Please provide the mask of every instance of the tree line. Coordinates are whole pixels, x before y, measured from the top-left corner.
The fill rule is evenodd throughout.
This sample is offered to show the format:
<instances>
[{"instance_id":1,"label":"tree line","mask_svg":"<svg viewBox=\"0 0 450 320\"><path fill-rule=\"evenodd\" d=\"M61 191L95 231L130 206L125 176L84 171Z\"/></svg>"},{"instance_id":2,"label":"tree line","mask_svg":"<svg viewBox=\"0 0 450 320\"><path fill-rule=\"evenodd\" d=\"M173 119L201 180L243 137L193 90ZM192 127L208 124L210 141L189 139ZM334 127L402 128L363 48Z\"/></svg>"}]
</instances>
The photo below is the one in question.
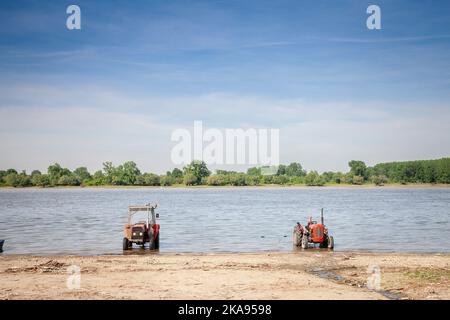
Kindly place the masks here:
<instances>
[{"instance_id":1,"label":"tree line","mask_svg":"<svg viewBox=\"0 0 450 320\"><path fill-rule=\"evenodd\" d=\"M370 183L381 185L388 183L435 183L450 184L450 158L441 158L443 159L382 163L369 168L363 161L353 160L348 163L349 167L349 172L324 172L320 174L316 171L307 171L303 169L300 163L294 162L287 165L280 165L275 168L263 167L257 167L249 168L246 173L233 171L221 170L212 173L203 161L193 161L182 169L176 168L163 175L152 173L142 173L133 161L129 161L115 167L111 162L103 162L103 169L91 174L86 167L80 167L72 171L56 163L49 166L46 173L35 170L28 174L24 171L19 173L14 169L0 170L0 186L25 187L34 186L43 187L66 186L161 186L182 185L191 186L195 185L228 186L289 185L322 186L326 184L348 184L359 185Z\"/></svg>"}]
</instances>

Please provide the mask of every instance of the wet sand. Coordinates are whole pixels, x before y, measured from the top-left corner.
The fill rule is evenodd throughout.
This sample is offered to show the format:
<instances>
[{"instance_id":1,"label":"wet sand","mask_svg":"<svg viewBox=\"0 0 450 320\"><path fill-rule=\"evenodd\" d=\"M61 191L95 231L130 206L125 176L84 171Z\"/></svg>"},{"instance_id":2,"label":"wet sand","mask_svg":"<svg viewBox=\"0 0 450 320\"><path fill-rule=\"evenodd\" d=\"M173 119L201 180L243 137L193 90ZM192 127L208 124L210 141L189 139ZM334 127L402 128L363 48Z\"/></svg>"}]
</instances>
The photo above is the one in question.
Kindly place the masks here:
<instances>
[{"instance_id":1,"label":"wet sand","mask_svg":"<svg viewBox=\"0 0 450 320\"><path fill-rule=\"evenodd\" d=\"M161 254L157 253L98 256L44 256L0 255L0 299L450 299L450 254L415 254L312 251L292 252L236 253L210 254ZM76 271L77 266L80 270L79 288L76 275L69 276L68 270Z\"/></svg>"}]
</instances>

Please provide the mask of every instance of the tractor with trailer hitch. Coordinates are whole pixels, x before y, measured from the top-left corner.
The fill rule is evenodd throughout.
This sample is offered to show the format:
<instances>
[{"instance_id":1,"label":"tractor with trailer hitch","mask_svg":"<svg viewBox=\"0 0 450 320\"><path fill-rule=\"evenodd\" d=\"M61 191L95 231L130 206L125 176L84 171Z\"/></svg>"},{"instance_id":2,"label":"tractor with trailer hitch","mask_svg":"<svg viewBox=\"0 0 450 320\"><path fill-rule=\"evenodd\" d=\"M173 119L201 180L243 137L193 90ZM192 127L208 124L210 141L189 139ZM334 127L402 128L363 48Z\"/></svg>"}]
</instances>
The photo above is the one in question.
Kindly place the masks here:
<instances>
[{"instance_id":1,"label":"tractor with trailer hitch","mask_svg":"<svg viewBox=\"0 0 450 320\"><path fill-rule=\"evenodd\" d=\"M154 250L160 249L159 248L160 225L156 223L156 218L159 218L159 214L155 213L156 205L147 204L143 206L129 206L128 215L128 221L124 227L123 250L128 250L132 249L132 244L140 245L144 248L146 243L149 243L149 249ZM147 217L146 221L139 221L135 223L132 223L132 217L139 212L147 212Z\"/></svg>"},{"instance_id":2,"label":"tractor with trailer hitch","mask_svg":"<svg viewBox=\"0 0 450 320\"><path fill-rule=\"evenodd\" d=\"M320 248L334 249L334 240L333 236L329 235L328 230L324 223L323 212L323 208L321 211L321 223L312 220L312 216L310 216L307 226L303 226L298 222L294 228L293 237L293 241L294 245L298 247L301 246L302 249L307 249L311 243L314 247L314 245L318 244Z\"/></svg>"}]
</instances>

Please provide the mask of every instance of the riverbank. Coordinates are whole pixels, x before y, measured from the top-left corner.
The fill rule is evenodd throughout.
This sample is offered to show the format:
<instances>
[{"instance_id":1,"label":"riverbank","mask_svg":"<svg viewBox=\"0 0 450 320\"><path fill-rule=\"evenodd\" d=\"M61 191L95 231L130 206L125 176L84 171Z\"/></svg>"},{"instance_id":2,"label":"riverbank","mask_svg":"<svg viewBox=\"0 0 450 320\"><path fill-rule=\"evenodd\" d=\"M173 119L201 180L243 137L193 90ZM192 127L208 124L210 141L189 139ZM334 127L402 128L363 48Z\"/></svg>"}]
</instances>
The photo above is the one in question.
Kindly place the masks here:
<instances>
[{"instance_id":1,"label":"riverbank","mask_svg":"<svg viewBox=\"0 0 450 320\"><path fill-rule=\"evenodd\" d=\"M195 189L211 188L232 189L249 189L256 188L260 189L267 188L303 188L307 189L318 188L316 189L325 188L338 188L361 189L372 189L395 188L450 188L450 184L426 184L418 183L406 184L394 183L378 186L374 184L364 184L360 185L348 184L336 184L326 184L322 186L308 186L304 184L267 184L251 186L232 186L228 185L222 186L201 185L189 186L182 184L167 186L150 186L128 185L130 186L122 185L110 185L88 186L60 186L38 187L34 186L22 187L0 186L0 190L9 190L34 189L38 190L43 189L114 189L118 188L123 189L138 189L143 188L166 189L176 189L180 188Z\"/></svg>"},{"instance_id":2,"label":"riverbank","mask_svg":"<svg viewBox=\"0 0 450 320\"><path fill-rule=\"evenodd\" d=\"M450 254L414 254L312 251L283 252L207 254L136 254L101 256L53 256L41 257L14 255L0 255L0 299L390 299L450 299ZM81 269L80 287L72 289L67 288L68 270L69 266L77 266ZM374 280L381 279L378 291L369 290L366 285L368 277ZM380 270L379 279L376 270Z\"/></svg>"}]
</instances>

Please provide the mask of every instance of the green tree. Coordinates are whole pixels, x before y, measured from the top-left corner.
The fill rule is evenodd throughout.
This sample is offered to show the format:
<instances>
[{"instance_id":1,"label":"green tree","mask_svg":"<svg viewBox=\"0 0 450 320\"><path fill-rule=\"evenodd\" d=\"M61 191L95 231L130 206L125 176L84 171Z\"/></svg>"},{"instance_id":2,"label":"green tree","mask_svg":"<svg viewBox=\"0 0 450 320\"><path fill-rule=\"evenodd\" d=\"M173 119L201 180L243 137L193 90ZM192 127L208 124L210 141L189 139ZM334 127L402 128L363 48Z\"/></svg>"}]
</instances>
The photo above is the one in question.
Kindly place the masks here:
<instances>
[{"instance_id":1,"label":"green tree","mask_svg":"<svg viewBox=\"0 0 450 320\"><path fill-rule=\"evenodd\" d=\"M276 175L280 176L281 175L285 175L286 173L286 166L281 164L278 167L278 169Z\"/></svg>"},{"instance_id":2,"label":"green tree","mask_svg":"<svg viewBox=\"0 0 450 320\"><path fill-rule=\"evenodd\" d=\"M98 186L108 184L105 174L100 169L93 174L92 179L85 182L86 185L94 186Z\"/></svg>"},{"instance_id":3,"label":"green tree","mask_svg":"<svg viewBox=\"0 0 450 320\"><path fill-rule=\"evenodd\" d=\"M435 183L437 179L437 171L435 167L431 163L427 162L425 162L423 166L423 180L420 182L424 182Z\"/></svg>"},{"instance_id":4,"label":"green tree","mask_svg":"<svg viewBox=\"0 0 450 320\"><path fill-rule=\"evenodd\" d=\"M62 168L58 163L52 164L54 165L49 166L47 172L52 185L57 185L59 180L62 176L69 176L71 175L71 171L70 170L66 168Z\"/></svg>"},{"instance_id":5,"label":"green tree","mask_svg":"<svg viewBox=\"0 0 450 320\"><path fill-rule=\"evenodd\" d=\"M304 184L305 182L305 177L299 176L301 177L295 176L294 177L290 177L290 183L293 184Z\"/></svg>"},{"instance_id":6,"label":"green tree","mask_svg":"<svg viewBox=\"0 0 450 320\"><path fill-rule=\"evenodd\" d=\"M103 165L103 169L105 181L108 184L112 184L113 182L114 177L116 168L113 166L112 162L104 162Z\"/></svg>"},{"instance_id":7,"label":"green tree","mask_svg":"<svg viewBox=\"0 0 450 320\"><path fill-rule=\"evenodd\" d=\"M311 171L306 175L305 180L305 184L308 186L323 186L325 183L323 179L318 173L317 171Z\"/></svg>"},{"instance_id":8,"label":"green tree","mask_svg":"<svg viewBox=\"0 0 450 320\"><path fill-rule=\"evenodd\" d=\"M78 186L80 185L80 181L78 180L76 176L72 175L63 175L58 179L57 184L61 186Z\"/></svg>"},{"instance_id":9,"label":"green tree","mask_svg":"<svg viewBox=\"0 0 450 320\"><path fill-rule=\"evenodd\" d=\"M19 186L22 187L27 187L32 185L31 181L31 177L27 175L25 171L22 171L22 173L18 175L19 181Z\"/></svg>"},{"instance_id":10,"label":"green tree","mask_svg":"<svg viewBox=\"0 0 450 320\"><path fill-rule=\"evenodd\" d=\"M442 159L399 162L382 163L378 164L373 167L373 175L385 175L390 181L404 183L450 183L450 158L442 158Z\"/></svg>"},{"instance_id":11,"label":"green tree","mask_svg":"<svg viewBox=\"0 0 450 320\"><path fill-rule=\"evenodd\" d=\"M353 184L353 177L354 177L350 171L349 173L347 173L342 176L342 180L341 181L346 184Z\"/></svg>"},{"instance_id":12,"label":"green tree","mask_svg":"<svg viewBox=\"0 0 450 320\"><path fill-rule=\"evenodd\" d=\"M79 167L73 171L73 173L78 180L82 183L92 179L92 177L91 175L88 171L86 167Z\"/></svg>"},{"instance_id":13,"label":"green tree","mask_svg":"<svg viewBox=\"0 0 450 320\"><path fill-rule=\"evenodd\" d=\"M198 180L196 176L191 173L186 173L183 177L183 181L185 185L189 186L194 185L198 183Z\"/></svg>"},{"instance_id":14,"label":"green tree","mask_svg":"<svg viewBox=\"0 0 450 320\"><path fill-rule=\"evenodd\" d=\"M183 173L182 170L178 169L179 168L174 168L171 173L171 176L176 179L178 178L182 178L183 177Z\"/></svg>"},{"instance_id":15,"label":"green tree","mask_svg":"<svg viewBox=\"0 0 450 320\"><path fill-rule=\"evenodd\" d=\"M388 182L388 180L386 176L384 175L376 175L371 177L374 184L378 186L381 186Z\"/></svg>"},{"instance_id":16,"label":"green tree","mask_svg":"<svg viewBox=\"0 0 450 320\"><path fill-rule=\"evenodd\" d=\"M367 169L366 164L362 161L355 160L351 160L348 164L350 168L350 173L354 176L362 176L365 180L367 177Z\"/></svg>"},{"instance_id":17,"label":"green tree","mask_svg":"<svg viewBox=\"0 0 450 320\"><path fill-rule=\"evenodd\" d=\"M160 185L163 186L170 186L174 184L175 179L170 175L164 175L160 176Z\"/></svg>"},{"instance_id":18,"label":"green tree","mask_svg":"<svg viewBox=\"0 0 450 320\"><path fill-rule=\"evenodd\" d=\"M262 182L265 184L272 184L273 182L273 180L274 176L272 175L263 175L262 178Z\"/></svg>"},{"instance_id":19,"label":"green tree","mask_svg":"<svg viewBox=\"0 0 450 320\"><path fill-rule=\"evenodd\" d=\"M145 173L142 175L137 176L135 184L137 185L152 186L159 186L160 184L160 178L158 175L151 173Z\"/></svg>"},{"instance_id":20,"label":"green tree","mask_svg":"<svg viewBox=\"0 0 450 320\"><path fill-rule=\"evenodd\" d=\"M4 179L5 183L7 186L18 187L24 187L31 186L31 180L30 176L26 175L25 171L24 170L23 172L19 174L15 173L11 173L5 176Z\"/></svg>"},{"instance_id":21,"label":"green tree","mask_svg":"<svg viewBox=\"0 0 450 320\"><path fill-rule=\"evenodd\" d=\"M0 170L0 184L4 184L5 183L4 178L7 174L5 170Z\"/></svg>"},{"instance_id":22,"label":"green tree","mask_svg":"<svg viewBox=\"0 0 450 320\"><path fill-rule=\"evenodd\" d=\"M140 172L136 165L133 161L129 161L115 168L111 162L107 162L103 163L103 170L105 173L105 179L108 184L119 185L132 185L136 183L136 179L140 174Z\"/></svg>"},{"instance_id":23,"label":"green tree","mask_svg":"<svg viewBox=\"0 0 450 320\"><path fill-rule=\"evenodd\" d=\"M258 176L262 175L261 174L261 168L253 167L248 169L247 170L247 175Z\"/></svg>"},{"instance_id":24,"label":"green tree","mask_svg":"<svg viewBox=\"0 0 450 320\"><path fill-rule=\"evenodd\" d=\"M172 178L173 184L182 184L183 182L183 171L177 168L174 168L172 171L167 173L167 176L169 176Z\"/></svg>"},{"instance_id":25,"label":"green tree","mask_svg":"<svg viewBox=\"0 0 450 320\"><path fill-rule=\"evenodd\" d=\"M260 176L254 175L248 175L248 173L245 177L245 184L249 186L256 186L260 184Z\"/></svg>"},{"instance_id":26,"label":"green tree","mask_svg":"<svg viewBox=\"0 0 450 320\"><path fill-rule=\"evenodd\" d=\"M104 173L100 170L99 170L95 172L92 178L95 179L104 179L105 177Z\"/></svg>"},{"instance_id":27,"label":"green tree","mask_svg":"<svg viewBox=\"0 0 450 320\"><path fill-rule=\"evenodd\" d=\"M207 185L214 186L222 186L226 184L224 184L223 175L214 174L216 175L212 175L208 176L207 181Z\"/></svg>"},{"instance_id":28,"label":"green tree","mask_svg":"<svg viewBox=\"0 0 450 320\"><path fill-rule=\"evenodd\" d=\"M200 184L203 178L207 178L210 174L210 172L207 167L205 162L196 160L193 160L189 165L184 168L184 173L185 177L188 174L193 175L195 178L195 183L193 184Z\"/></svg>"},{"instance_id":29,"label":"green tree","mask_svg":"<svg viewBox=\"0 0 450 320\"><path fill-rule=\"evenodd\" d=\"M32 175L31 181L32 185L42 187L47 187L51 185L50 180L47 174L34 174L36 175Z\"/></svg>"},{"instance_id":30,"label":"green tree","mask_svg":"<svg viewBox=\"0 0 450 320\"><path fill-rule=\"evenodd\" d=\"M344 174L341 172L336 172L334 173L333 174L333 182L338 184L346 182L344 180Z\"/></svg>"},{"instance_id":31,"label":"green tree","mask_svg":"<svg viewBox=\"0 0 450 320\"><path fill-rule=\"evenodd\" d=\"M235 171L221 170L216 170L216 174L221 175L231 175L239 173Z\"/></svg>"},{"instance_id":32,"label":"green tree","mask_svg":"<svg viewBox=\"0 0 450 320\"><path fill-rule=\"evenodd\" d=\"M16 187L19 185L19 178L17 173L8 173L4 178L5 183L7 186Z\"/></svg>"},{"instance_id":33,"label":"green tree","mask_svg":"<svg viewBox=\"0 0 450 320\"><path fill-rule=\"evenodd\" d=\"M322 175L322 177L326 183L332 182L336 182L334 181L335 173L331 172L324 172Z\"/></svg>"},{"instance_id":34,"label":"green tree","mask_svg":"<svg viewBox=\"0 0 450 320\"><path fill-rule=\"evenodd\" d=\"M287 184L289 182L289 178L285 175L275 175L277 176L273 176L272 181L273 184L277 184L282 185Z\"/></svg>"},{"instance_id":35,"label":"green tree","mask_svg":"<svg viewBox=\"0 0 450 320\"><path fill-rule=\"evenodd\" d=\"M141 174L139 169L137 167L136 163L132 161L128 161L123 164L120 173L122 182L126 185L133 185L135 182L137 177ZM159 181L159 176L158 179Z\"/></svg>"},{"instance_id":36,"label":"green tree","mask_svg":"<svg viewBox=\"0 0 450 320\"><path fill-rule=\"evenodd\" d=\"M243 173L234 173L236 174L231 174L229 177L229 183L234 186L245 186L246 184L245 174Z\"/></svg>"},{"instance_id":37,"label":"green tree","mask_svg":"<svg viewBox=\"0 0 450 320\"><path fill-rule=\"evenodd\" d=\"M300 164L300 163L293 162L288 165L285 170L286 175L290 177L301 177L306 175L306 172L305 172Z\"/></svg>"},{"instance_id":38,"label":"green tree","mask_svg":"<svg viewBox=\"0 0 450 320\"><path fill-rule=\"evenodd\" d=\"M362 185L364 182L364 177L356 175L354 177L353 175L352 182L353 184L358 185Z\"/></svg>"},{"instance_id":39,"label":"green tree","mask_svg":"<svg viewBox=\"0 0 450 320\"><path fill-rule=\"evenodd\" d=\"M41 175L42 173L38 170L33 170L31 173L31 177L35 176L36 175Z\"/></svg>"}]
</instances>

